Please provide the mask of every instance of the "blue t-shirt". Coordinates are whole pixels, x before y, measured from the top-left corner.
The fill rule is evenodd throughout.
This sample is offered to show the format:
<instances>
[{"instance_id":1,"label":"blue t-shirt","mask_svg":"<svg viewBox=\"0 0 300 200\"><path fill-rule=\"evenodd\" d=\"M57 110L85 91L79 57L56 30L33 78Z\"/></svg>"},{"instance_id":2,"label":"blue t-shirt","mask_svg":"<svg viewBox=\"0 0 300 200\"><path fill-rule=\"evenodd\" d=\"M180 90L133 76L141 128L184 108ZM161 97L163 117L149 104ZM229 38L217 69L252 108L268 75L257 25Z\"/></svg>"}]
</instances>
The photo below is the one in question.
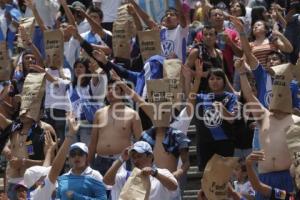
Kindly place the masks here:
<instances>
[{"instance_id":1,"label":"blue t-shirt","mask_svg":"<svg viewBox=\"0 0 300 200\"><path fill-rule=\"evenodd\" d=\"M273 81L271 76L264 68L261 64L257 64L259 65L253 71L256 83L257 95L258 99L262 105L266 108L269 108L272 96L272 81ZM292 97L292 103L294 109L296 107L299 108L298 87L298 82L294 80L292 80L290 84L290 86Z\"/></svg>"},{"instance_id":2,"label":"blue t-shirt","mask_svg":"<svg viewBox=\"0 0 300 200\"><path fill-rule=\"evenodd\" d=\"M206 94L202 93L198 94L196 99L197 103L196 107L197 109L195 115L197 120L196 121L197 131L200 137L200 142L207 142L220 140L224 140L233 139L234 135L233 136L232 125L228 121L223 118L221 114L214 108L213 103L216 102L220 102L224 105L228 112L233 112L237 105L237 97L234 93L225 92L221 94L210 93Z\"/></svg>"}]
</instances>

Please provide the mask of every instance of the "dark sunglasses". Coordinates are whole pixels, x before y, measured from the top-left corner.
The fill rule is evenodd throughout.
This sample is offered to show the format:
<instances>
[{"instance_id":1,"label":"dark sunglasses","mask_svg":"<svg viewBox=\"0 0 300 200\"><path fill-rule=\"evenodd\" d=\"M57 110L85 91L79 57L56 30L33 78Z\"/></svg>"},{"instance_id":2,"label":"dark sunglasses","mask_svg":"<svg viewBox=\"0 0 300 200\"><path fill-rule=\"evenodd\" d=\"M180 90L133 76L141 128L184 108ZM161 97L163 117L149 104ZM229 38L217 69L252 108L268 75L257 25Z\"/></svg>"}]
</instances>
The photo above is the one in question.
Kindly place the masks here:
<instances>
[{"instance_id":1,"label":"dark sunglasses","mask_svg":"<svg viewBox=\"0 0 300 200\"><path fill-rule=\"evenodd\" d=\"M73 150L71 151L70 152L70 157L75 157L76 155L81 157L82 156L86 155L85 154L85 152L81 150Z\"/></svg>"}]
</instances>

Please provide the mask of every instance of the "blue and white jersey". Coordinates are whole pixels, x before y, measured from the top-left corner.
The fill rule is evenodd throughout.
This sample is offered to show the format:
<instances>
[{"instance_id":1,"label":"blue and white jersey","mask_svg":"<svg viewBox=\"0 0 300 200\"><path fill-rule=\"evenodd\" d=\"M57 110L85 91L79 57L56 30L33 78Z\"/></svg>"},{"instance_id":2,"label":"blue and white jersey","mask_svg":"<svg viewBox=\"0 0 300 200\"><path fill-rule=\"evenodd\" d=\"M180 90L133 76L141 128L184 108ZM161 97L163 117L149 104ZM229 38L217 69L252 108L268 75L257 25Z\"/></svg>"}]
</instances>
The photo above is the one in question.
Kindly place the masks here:
<instances>
[{"instance_id":1,"label":"blue and white jersey","mask_svg":"<svg viewBox=\"0 0 300 200\"><path fill-rule=\"evenodd\" d=\"M184 28L182 28L179 24L175 29L169 30L165 27L161 29L160 34L161 43L163 55L166 57L172 54L173 53L175 53L177 57L183 61L183 63L185 62L186 58L187 46L187 42L189 30L188 25Z\"/></svg>"},{"instance_id":2,"label":"blue and white jersey","mask_svg":"<svg viewBox=\"0 0 300 200\"><path fill-rule=\"evenodd\" d=\"M254 75L256 83L257 95L258 99L263 106L268 109L272 98L272 82L273 80L271 76L264 68L261 64L257 64L259 65L252 71ZM292 97L292 104L295 109L295 107L299 108L298 88L298 82L294 80L292 80L290 84L290 86Z\"/></svg>"}]
</instances>

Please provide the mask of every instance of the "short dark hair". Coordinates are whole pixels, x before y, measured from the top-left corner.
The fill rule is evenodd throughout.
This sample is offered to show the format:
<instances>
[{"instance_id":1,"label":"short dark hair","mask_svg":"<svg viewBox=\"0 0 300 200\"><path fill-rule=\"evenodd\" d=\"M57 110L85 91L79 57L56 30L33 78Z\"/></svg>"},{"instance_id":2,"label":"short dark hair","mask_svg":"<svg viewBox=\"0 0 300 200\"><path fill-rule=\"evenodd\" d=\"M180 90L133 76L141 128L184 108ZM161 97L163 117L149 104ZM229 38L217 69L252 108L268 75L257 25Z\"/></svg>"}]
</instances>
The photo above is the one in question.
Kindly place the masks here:
<instances>
[{"instance_id":1,"label":"short dark hair","mask_svg":"<svg viewBox=\"0 0 300 200\"><path fill-rule=\"evenodd\" d=\"M100 19L103 19L103 13L101 9L92 5L87 9L87 13L97 13L98 14Z\"/></svg>"},{"instance_id":2,"label":"short dark hair","mask_svg":"<svg viewBox=\"0 0 300 200\"><path fill-rule=\"evenodd\" d=\"M202 33L203 33L205 29L212 30L210 29L215 29L215 34L217 35L218 34L215 28L216 27L214 27L210 24L205 24L203 28L202 29Z\"/></svg>"},{"instance_id":3,"label":"short dark hair","mask_svg":"<svg viewBox=\"0 0 300 200\"><path fill-rule=\"evenodd\" d=\"M221 77L223 79L224 87L225 89L226 85L226 75L223 69L219 68L213 68L209 70L208 73L207 80L213 75L219 77Z\"/></svg>"},{"instance_id":4,"label":"short dark hair","mask_svg":"<svg viewBox=\"0 0 300 200\"><path fill-rule=\"evenodd\" d=\"M176 8L170 7L165 11L165 12L164 16L161 18L160 22L162 23L165 18L166 17L168 13L173 12L171 13L175 13L176 16L178 16L178 12Z\"/></svg>"},{"instance_id":5,"label":"short dark hair","mask_svg":"<svg viewBox=\"0 0 300 200\"><path fill-rule=\"evenodd\" d=\"M274 54L278 56L281 61L281 63L285 63L287 60L285 55L277 51L271 51L271 52L267 54L267 58L272 55L274 55Z\"/></svg>"},{"instance_id":6,"label":"short dark hair","mask_svg":"<svg viewBox=\"0 0 300 200\"><path fill-rule=\"evenodd\" d=\"M211 8L210 8L208 12L209 19L211 16L211 14L213 10L221 10L223 14L223 10L215 6Z\"/></svg>"},{"instance_id":7,"label":"short dark hair","mask_svg":"<svg viewBox=\"0 0 300 200\"><path fill-rule=\"evenodd\" d=\"M245 16L246 14L246 10L245 6L242 2L238 1L234 1L230 3L230 8L233 4L238 3L241 9L241 13L242 11L241 16Z\"/></svg>"}]
</instances>

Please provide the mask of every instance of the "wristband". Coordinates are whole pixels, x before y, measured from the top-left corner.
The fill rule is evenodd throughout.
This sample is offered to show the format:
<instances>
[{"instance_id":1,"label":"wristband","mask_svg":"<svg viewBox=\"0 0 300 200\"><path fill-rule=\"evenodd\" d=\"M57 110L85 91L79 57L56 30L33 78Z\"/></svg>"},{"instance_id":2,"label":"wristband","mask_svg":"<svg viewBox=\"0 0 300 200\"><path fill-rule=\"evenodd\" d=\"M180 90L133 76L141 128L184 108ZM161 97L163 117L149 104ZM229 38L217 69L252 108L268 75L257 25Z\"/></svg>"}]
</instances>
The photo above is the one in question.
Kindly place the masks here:
<instances>
[{"instance_id":1,"label":"wristband","mask_svg":"<svg viewBox=\"0 0 300 200\"><path fill-rule=\"evenodd\" d=\"M124 163L124 158L123 160L122 156L119 156L118 160L122 163Z\"/></svg>"},{"instance_id":2,"label":"wristband","mask_svg":"<svg viewBox=\"0 0 300 200\"><path fill-rule=\"evenodd\" d=\"M151 174L154 178L155 177L158 175L158 171L157 168L152 168Z\"/></svg>"}]
</instances>

